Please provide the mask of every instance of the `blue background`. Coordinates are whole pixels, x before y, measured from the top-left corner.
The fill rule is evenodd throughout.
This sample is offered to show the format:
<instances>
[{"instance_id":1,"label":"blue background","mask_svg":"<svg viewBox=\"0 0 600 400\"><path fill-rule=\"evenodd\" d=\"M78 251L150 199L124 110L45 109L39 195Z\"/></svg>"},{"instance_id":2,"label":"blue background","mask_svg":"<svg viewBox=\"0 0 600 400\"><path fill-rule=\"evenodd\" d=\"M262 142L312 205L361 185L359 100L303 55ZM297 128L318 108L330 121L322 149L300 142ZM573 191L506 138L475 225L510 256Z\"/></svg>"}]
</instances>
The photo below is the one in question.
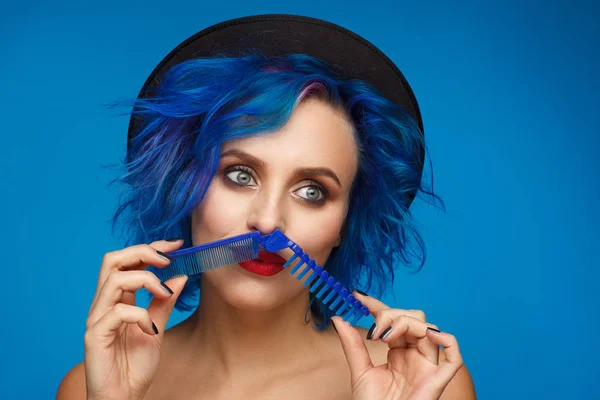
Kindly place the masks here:
<instances>
[{"instance_id":1,"label":"blue background","mask_svg":"<svg viewBox=\"0 0 600 400\"><path fill-rule=\"evenodd\" d=\"M294 13L326 19L355 31L385 51L406 75L420 103L434 170L435 190L446 200L447 214L421 201L413 205L429 249L427 264L419 274L399 273L394 292L383 299L394 307L423 309L431 322L456 335L480 399L591 398L597 386L598 301L594 297L599 276L596 258L599 241L598 139L597 135L599 47L598 3L530 1L474 2L346 2L304 1L295 6L271 1L226 1L213 5L198 1L142 1L129 3L105 2L101 7L71 2L3 6L0 14L1 102L2 239L4 272L1 353L3 398L52 398L64 374L82 358L85 323L103 253L123 247L123 238L110 236L109 220L116 207L118 194L106 185L117 174L102 167L123 158L128 120L106 110L103 104L136 94L152 69L174 46L209 24L249 14ZM170 326L185 316L173 315Z\"/></svg>"}]
</instances>

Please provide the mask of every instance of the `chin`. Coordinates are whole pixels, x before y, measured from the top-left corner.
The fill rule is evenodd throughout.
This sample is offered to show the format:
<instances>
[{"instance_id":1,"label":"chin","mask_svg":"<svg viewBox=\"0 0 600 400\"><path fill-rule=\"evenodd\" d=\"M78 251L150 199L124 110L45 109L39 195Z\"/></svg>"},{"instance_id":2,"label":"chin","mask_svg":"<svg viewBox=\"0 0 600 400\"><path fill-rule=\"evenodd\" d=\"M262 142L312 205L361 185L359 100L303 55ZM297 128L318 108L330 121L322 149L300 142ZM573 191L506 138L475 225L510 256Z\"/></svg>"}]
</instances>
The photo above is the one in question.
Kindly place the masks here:
<instances>
[{"instance_id":1,"label":"chin","mask_svg":"<svg viewBox=\"0 0 600 400\"><path fill-rule=\"evenodd\" d=\"M280 307L297 296L301 295L306 289L301 285L285 270L274 276L266 277L254 274L245 270L238 265L234 265L205 272L202 279L222 298L224 302L236 308L251 311L268 311Z\"/></svg>"}]
</instances>

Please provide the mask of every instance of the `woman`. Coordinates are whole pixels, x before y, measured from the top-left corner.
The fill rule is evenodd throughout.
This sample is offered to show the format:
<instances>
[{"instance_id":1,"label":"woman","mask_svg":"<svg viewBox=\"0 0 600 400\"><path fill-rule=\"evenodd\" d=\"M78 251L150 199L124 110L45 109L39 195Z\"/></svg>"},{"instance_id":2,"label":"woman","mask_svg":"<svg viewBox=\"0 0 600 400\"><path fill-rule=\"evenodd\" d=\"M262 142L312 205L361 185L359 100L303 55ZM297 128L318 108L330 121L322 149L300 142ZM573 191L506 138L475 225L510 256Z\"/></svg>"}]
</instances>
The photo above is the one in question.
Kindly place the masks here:
<instances>
[{"instance_id":1,"label":"woman","mask_svg":"<svg viewBox=\"0 0 600 400\"><path fill-rule=\"evenodd\" d=\"M129 137L128 172L121 180L131 188L127 200L114 218L125 217L136 245L106 254L102 262L97 291L90 310L85 338L85 361L69 372L60 386L57 398L118 399L256 398L261 399L471 399L475 397L470 376L463 363L456 339L425 320L423 311L392 309L362 291L354 295L369 308L376 321L369 331L355 328L321 308L304 287L280 267L292 252L261 253L258 260L271 264L242 263L205 272L200 278L175 278L163 283L145 268L149 265L164 267L170 263L168 253L184 246L200 244L256 230L265 235L278 228L348 288L357 288L360 276L367 276L368 290L380 289L393 275L394 266L411 258L410 237L422 244L411 223L408 208L417 190L428 193L421 185L424 146L419 112L408 112L386 98L366 80L350 80L329 68L336 62L325 63L303 50L303 54L264 55L270 39L262 35L252 46L260 54L198 58L198 37L212 36L203 43L216 43L214 31L238 44L250 32L273 32L269 23L279 24L274 40L288 50L294 40L284 41L300 32L314 50L324 41L317 31L314 42L307 37L320 29L344 29L321 21L292 16L259 16L212 27L178 47L152 74L135 105ZM196 310L182 323L164 331L172 308ZM154 296L148 310L135 306L135 291L144 287ZM377 62L367 57L368 70L374 70ZM247 27L233 36L228 28ZM346 77L362 77L357 70ZM157 240L171 235L182 239ZM336 47L349 43L335 39ZM195 39L195 51L186 50ZM404 80L403 93L411 93Z\"/></svg>"}]
</instances>

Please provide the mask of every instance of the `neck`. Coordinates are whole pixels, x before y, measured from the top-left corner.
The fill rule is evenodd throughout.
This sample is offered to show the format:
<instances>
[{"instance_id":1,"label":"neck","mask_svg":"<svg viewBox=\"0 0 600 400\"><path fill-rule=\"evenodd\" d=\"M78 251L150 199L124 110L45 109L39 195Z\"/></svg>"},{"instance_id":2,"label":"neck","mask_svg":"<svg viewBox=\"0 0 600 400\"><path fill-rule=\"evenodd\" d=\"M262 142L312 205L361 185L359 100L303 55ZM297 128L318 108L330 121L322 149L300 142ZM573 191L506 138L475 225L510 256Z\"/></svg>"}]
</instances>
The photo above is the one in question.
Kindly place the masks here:
<instances>
[{"instance_id":1,"label":"neck","mask_svg":"<svg viewBox=\"0 0 600 400\"><path fill-rule=\"evenodd\" d=\"M313 354L322 333L315 328L311 317L307 324L304 319L309 302L309 296L307 291L276 308L268 310L252 311L236 308L224 301L211 286L202 284L201 289L200 305L187 322L189 338L193 343L194 352L215 372L222 373L226 376L238 376L246 374L250 371L257 377L263 372L266 377L274 370L281 372L291 369L290 360L299 359L306 359L308 354Z\"/></svg>"}]
</instances>

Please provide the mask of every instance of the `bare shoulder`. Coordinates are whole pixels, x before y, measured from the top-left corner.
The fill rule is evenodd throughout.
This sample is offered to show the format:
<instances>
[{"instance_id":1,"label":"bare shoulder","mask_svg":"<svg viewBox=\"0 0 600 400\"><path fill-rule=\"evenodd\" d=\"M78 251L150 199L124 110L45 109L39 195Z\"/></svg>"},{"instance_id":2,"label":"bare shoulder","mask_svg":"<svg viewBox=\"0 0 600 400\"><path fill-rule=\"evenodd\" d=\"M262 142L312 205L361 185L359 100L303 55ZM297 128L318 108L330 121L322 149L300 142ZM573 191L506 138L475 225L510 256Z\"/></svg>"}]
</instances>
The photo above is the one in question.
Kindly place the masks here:
<instances>
[{"instance_id":1,"label":"bare shoulder","mask_svg":"<svg viewBox=\"0 0 600 400\"><path fill-rule=\"evenodd\" d=\"M476 399L476 395L474 385L469 371L464 364L457 372L444 391L439 400L472 400ZM386 343L378 341L365 340L368 330L363 328L357 328L361 335L364 341L372 361L375 366L381 365L387 362L388 347ZM439 349L439 361L445 360L445 354L442 348Z\"/></svg>"},{"instance_id":2,"label":"bare shoulder","mask_svg":"<svg viewBox=\"0 0 600 400\"><path fill-rule=\"evenodd\" d=\"M83 361L73 367L65 376L59 386L56 397L57 400L75 400L86 399L85 367Z\"/></svg>"}]
</instances>

